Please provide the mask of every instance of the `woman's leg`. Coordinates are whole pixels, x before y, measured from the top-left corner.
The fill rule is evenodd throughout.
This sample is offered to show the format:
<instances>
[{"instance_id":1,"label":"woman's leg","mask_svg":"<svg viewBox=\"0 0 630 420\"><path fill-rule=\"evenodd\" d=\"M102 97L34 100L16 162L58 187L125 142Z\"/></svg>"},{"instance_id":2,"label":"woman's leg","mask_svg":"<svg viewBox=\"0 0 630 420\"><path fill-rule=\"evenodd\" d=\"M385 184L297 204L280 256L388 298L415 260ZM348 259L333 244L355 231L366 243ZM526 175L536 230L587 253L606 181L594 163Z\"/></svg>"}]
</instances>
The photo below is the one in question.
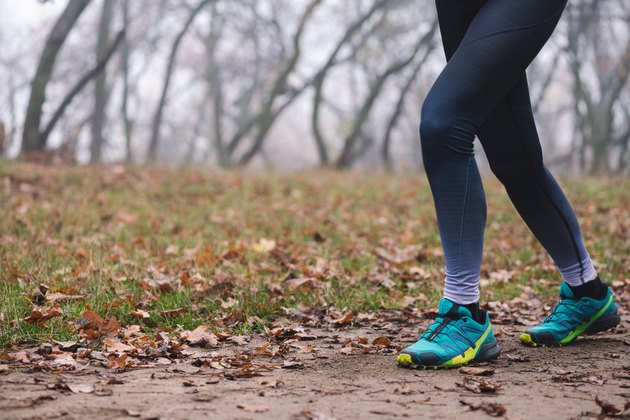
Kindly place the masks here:
<instances>
[{"instance_id":1,"label":"woman's leg","mask_svg":"<svg viewBox=\"0 0 630 420\"><path fill-rule=\"evenodd\" d=\"M477 134L484 148L493 172L504 185L515 207L526 223L554 260L566 282L572 286L578 286L596 277L595 270L583 243L577 220L567 199L555 180L543 164L542 152L531 107L527 79L524 71L516 84L480 128ZM486 0L473 0L463 3L459 0L442 0L437 2L444 48L448 61L452 57L463 39L473 19Z\"/></svg>"},{"instance_id":2,"label":"woman's leg","mask_svg":"<svg viewBox=\"0 0 630 420\"><path fill-rule=\"evenodd\" d=\"M522 78L526 69L552 33L565 7L566 0L489 0L475 3L478 8L456 50L452 51L462 24L464 15L471 5L457 0L437 0L440 22L449 61L426 98L422 111L421 134L423 159L435 201L438 223L446 260L445 297L458 304L469 304L478 301L478 286L486 212L485 200L480 176L474 159L473 144L475 136Z\"/></svg>"},{"instance_id":3,"label":"woman's leg","mask_svg":"<svg viewBox=\"0 0 630 420\"><path fill-rule=\"evenodd\" d=\"M597 277L593 264L583 242L577 219L567 199L558 184L543 163L543 157L531 107L527 80L524 73L517 83L481 127L478 134L487 156L492 170L505 187L508 194L515 207L528 226L553 259L566 282L571 286L577 287Z\"/></svg>"}]
</instances>

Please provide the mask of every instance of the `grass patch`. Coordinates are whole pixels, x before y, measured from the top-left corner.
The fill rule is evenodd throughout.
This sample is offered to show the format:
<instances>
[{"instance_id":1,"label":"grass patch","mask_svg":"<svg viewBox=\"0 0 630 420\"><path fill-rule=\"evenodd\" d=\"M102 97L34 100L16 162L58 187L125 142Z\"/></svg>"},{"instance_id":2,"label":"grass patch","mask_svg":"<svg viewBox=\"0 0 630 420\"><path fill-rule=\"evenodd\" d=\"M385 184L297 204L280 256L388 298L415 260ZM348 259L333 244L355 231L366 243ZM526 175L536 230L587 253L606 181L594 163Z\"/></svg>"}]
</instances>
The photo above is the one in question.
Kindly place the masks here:
<instances>
[{"instance_id":1,"label":"grass patch","mask_svg":"<svg viewBox=\"0 0 630 420\"><path fill-rule=\"evenodd\" d=\"M416 304L420 309L434 306L442 295L443 263L438 253L424 259L404 258L398 264L375 255L377 247L397 255L412 249L430 251L440 247L430 191L423 175L403 176L318 171L292 175L231 173L220 174L133 168L44 167L6 161L0 167L3 190L0 196L0 295L0 348L32 341L69 340L77 337L72 321L89 309L105 317L115 317L123 325L141 324L148 331L191 329L204 324L236 335L267 329L289 308L313 307L361 312L402 307L405 296L420 296ZM489 213L482 278L491 280L481 295L487 300L508 300L527 292L547 296L556 295L560 279L548 257L515 212L499 183L486 181ZM590 180L564 182L582 225L589 251L608 281L629 272L630 182ZM64 314L38 326L24 320L33 310L33 292L42 283L52 292L85 297L59 304ZM502 270L510 274L509 282L495 282L492 275ZM291 279L310 279L296 290L290 288ZM144 320L133 314L141 309L150 315ZM389 279L384 284L373 278Z\"/></svg>"}]
</instances>

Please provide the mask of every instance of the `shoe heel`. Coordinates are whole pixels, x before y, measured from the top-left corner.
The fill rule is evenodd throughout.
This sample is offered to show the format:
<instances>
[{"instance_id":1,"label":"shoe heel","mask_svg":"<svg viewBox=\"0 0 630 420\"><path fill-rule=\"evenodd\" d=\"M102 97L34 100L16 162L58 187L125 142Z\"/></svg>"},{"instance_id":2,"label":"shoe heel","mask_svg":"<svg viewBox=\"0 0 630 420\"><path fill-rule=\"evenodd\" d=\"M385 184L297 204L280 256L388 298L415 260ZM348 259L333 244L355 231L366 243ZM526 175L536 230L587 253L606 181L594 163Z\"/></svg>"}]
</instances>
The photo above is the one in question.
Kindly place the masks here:
<instances>
[{"instance_id":1,"label":"shoe heel","mask_svg":"<svg viewBox=\"0 0 630 420\"><path fill-rule=\"evenodd\" d=\"M501 353L501 350L499 346L496 341L492 341L492 342L482 345L481 349L475 358L475 361L484 362L490 361L498 358Z\"/></svg>"},{"instance_id":2,"label":"shoe heel","mask_svg":"<svg viewBox=\"0 0 630 420\"><path fill-rule=\"evenodd\" d=\"M599 319L589 326L589 328L584 332L588 335L596 334L596 333L608 330L613 328L619 324L621 319L620 320L620 315L616 312L605 316Z\"/></svg>"}]
</instances>

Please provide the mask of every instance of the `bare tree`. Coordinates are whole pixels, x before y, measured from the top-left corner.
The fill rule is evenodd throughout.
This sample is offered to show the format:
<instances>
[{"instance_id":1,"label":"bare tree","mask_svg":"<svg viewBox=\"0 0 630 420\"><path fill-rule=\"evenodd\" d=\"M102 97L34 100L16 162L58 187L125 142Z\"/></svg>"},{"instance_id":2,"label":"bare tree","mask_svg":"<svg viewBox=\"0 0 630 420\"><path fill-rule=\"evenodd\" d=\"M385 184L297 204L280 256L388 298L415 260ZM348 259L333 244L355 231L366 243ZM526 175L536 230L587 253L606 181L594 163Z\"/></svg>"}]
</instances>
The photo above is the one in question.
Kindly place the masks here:
<instances>
[{"instance_id":1,"label":"bare tree","mask_svg":"<svg viewBox=\"0 0 630 420\"><path fill-rule=\"evenodd\" d=\"M51 118L39 136L40 141L45 145L49 136L66 109L77 95L82 91L89 82L91 80L104 70L107 63L111 58L123 39L125 32L124 28L117 35L115 39L108 48L105 54L99 62L83 76L75 84L66 95L58 107L53 113Z\"/></svg>"},{"instance_id":2,"label":"bare tree","mask_svg":"<svg viewBox=\"0 0 630 420\"><path fill-rule=\"evenodd\" d=\"M580 148L580 169L596 174L612 171L609 152L616 146L623 143L628 136L628 127L619 134L615 125L619 102L630 75L630 31L626 31L626 39L620 48L616 47L614 53L607 52L607 45L601 41L602 30L601 20L593 17L602 16L604 4L596 0L584 0L572 6L569 15L569 23L567 51L571 73L573 77L573 93L576 99L574 109L577 131L582 141ZM594 71L588 72L588 63L586 59L586 44L597 60L593 63ZM586 74L594 76L594 83L586 80ZM591 166L587 170L587 162L590 153Z\"/></svg>"},{"instance_id":3,"label":"bare tree","mask_svg":"<svg viewBox=\"0 0 630 420\"><path fill-rule=\"evenodd\" d=\"M390 77L400 72L413 62L422 47L425 47L430 50L435 32L437 27L437 21L435 21L428 32L424 36L419 38L412 52L409 57L398 61L393 64L377 77L370 87L368 95L361 109L354 119L351 131L346 137L342 151L336 162L337 169L345 169L349 168L355 159L361 154L361 150L357 150L357 142L360 138L363 125L368 117L383 87Z\"/></svg>"},{"instance_id":4,"label":"bare tree","mask_svg":"<svg viewBox=\"0 0 630 420\"><path fill-rule=\"evenodd\" d=\"M46 138L40 138L40 127L42 115L42 108L46 98L46 88L51 77L52 72L57 56L67 37L78 19L91 0L69 0L68 4L56 22L48 37L42 53L40 57L36 72L32 82L31 92L25 119L22 146L22 151L27 152L39 150L44 150L46 146Z\"/></svg>"},{"instance_id":5,"label":"bare tree","mask_svg":"<svg viewBox=\"0 0 630 420\"><path fill-rule=\"evenodd\" d=\"M390 150L392 134L403 112L406 96L411 89L425 63L430 56L433 49L432 44L431 47L426 49L422 59L415 66L403 87L401 88L398 100L394 108L394 110L388 122L383 141L381 151L381 157L386 170L391 171L392 167L391 155Z\"/></svg>"},{"instance_id":6,"label":"bare tree","mask_svg":"<svg viewBox=\"0 0 630 420\"><path fill-rule=\"evenodd\" d=\"M129 0L122 0L121 2L123 18L123 27L125 31L125 35L123 39L122 54L122 68L123 88L121 110L124 127L125 143L125 160L130 163L133 159L132 152L132 134L133 126L129 114L129 98L130 94L129 90L129 81L130 51L129 38L127 34L130 23L129 10Z\"/></svg>"},{"instance_id":7,"label":"bare tree","mask_svg":"<svg viewBox=\"0 0 630 420\"><path fill-rule=\"evenodd\" d=\"M105 121L105 111L108 95L106 89L106 81L107 71L101 71L96 78L94 89L94 108L91 120L92 135L91 144L91 155L90 159L92 163L100 162L101 158L103 143L103 128ZM97 62L102 61L107 54L107 51L109 39L110 25L112 18L114 1L109 0L103 0L102 10L99 28L96 50Z\"/></svg>"},{"instance_id":8,"label":"bare tree","mask_svg":"<svg viewBox=\"0 0 630 420\"><path fill-rule=\"evenodd\" d=\"M383 8L387 4L387 0L382 0L374 3L372 7L355 22L351 25L348 28L337 44L325 63L314 78L315 93L313 103L313 108L311 116L311 122L313 134L316 142L321 164L324 165L329 165L329 158L326 142L320 127L320 112L323 101L323 90L326 76L335 65L339 54L357 32L361 30L365 24L375 13Z\"/></svg>"},{"instance_id":9,"label":"bare tree","mask_svg":"<svg viewBox=\"0 0 630 420\"><path fill-rule=\"evenodd\" d=\"M286 90L289 77L292 73L301 55L301 48L300 43L307 22L316 8L323 0L311 0L301 18L296 31L293 37L293 52L286 64L274 82L273 87L257 118L259 125L256 136L252 145L239 160L239 165L246 165L259 152L266 137L273 124L280 114L287 107L287 102L281 105L276 107L276 102L279 96ZM304 89L298 89L293 91L289 101L294 100Z\"/></svg>"},{"instance_id":10,"label":"bare tree","mask_svg":"<svg viewBox=\"0 0 630 420\"><path fill-rule=\"evenodd\" d=\"M161 96L156 110L153 119L151 136L147 156L148 161L154 163L156 160L158 148L160 140L160 130L162 123L164 109L167 101L167 97L174 68L175 68L177 54L182 41L187 32L197 16L205 7L215 0L202 0L190 12L187 19L177 35L172 45L165 74Z\"/></svg>"}]
</instances>

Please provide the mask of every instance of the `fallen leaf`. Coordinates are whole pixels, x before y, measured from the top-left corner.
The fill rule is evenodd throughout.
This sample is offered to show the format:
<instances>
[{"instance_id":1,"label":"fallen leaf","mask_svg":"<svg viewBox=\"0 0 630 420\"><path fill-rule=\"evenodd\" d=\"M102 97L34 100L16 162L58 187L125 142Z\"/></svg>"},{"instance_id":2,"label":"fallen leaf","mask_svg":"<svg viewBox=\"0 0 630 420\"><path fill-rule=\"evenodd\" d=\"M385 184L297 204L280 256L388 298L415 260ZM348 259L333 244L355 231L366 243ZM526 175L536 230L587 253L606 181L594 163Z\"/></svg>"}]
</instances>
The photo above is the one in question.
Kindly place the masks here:
<instances>
[{"instance_id":1,"label":"fallen leaf","mask_svg":"<svg viewBox=\"0 0 630 420\"><path fill-rule=\"evenodd\" d=\"M409 383L405 384L399 388L396 388L394 391L395 394L402 395L410 395L414 393L416 393L415 392Z\"/></svg>"},{"instance_id":2,"label":"fallen leaf","mask_svg":"<svg viewBox=\"0 0 630 420\"><path fill-rule=\"evenodd\" d=\"M251 352L255 355L272 355L271 351L269 349L270 345L271 347L271 342L266 342L256 347Z\"/></svg>"},{"instance_id":3,"label":"fallen leaf","mask_svg":"<svg viewBox=\"0 0 630 420\"><path fill-rule=\"evenodd\" d=\"M74 393L81 393L88 394L93 393L95 389L93 384L80 383L82 384L67 384L68 389Z\"/></svg>"},{"instance_id":4,"label":"fallen leaf","mask_svg":"<svg viewBox=\"0 0 630 420\"><path fill-rule=\"evenodd\" d=\"M127 213L123 211L119 211L116 215L116 220L124 224L133 224L137 223L138 219L138 216Z\"/></svg>"},{"instance_id":5,"label":"fallen leaf","mask_svg":"<svg viewBox=\"0 0 630 420\"><path fill-rule=\"evenodd\" d=\"M292 292L298 291L314 290L320 286L319 280L315 278L311 277L299 277L301 278L296 278L284 280L283 284L285 288Z\"/></svg>"},{"instance_id":6,"label":"fallen leaf","mask_svg":"<svg viewBox=\"0 0 630 420\"><path fill-rule=\"evenodd\" d=\"M101 387L102 388L96 388L94 391L94 395L103 397L104 396L109 396L113 395L113 390L114 389Z\"/></svg>"},{"instance_id":7,"label":"fallen leaf","mask_svg":"<svg viewBox=\"0 0 630 420\"><path fill-rule=\"evenodd\" d=\"M465 377L463 383L458 385L463 387L468 390L474 393L496 393L500 386L492 384L483 379L471 377Z\"/></svg>"},{"instance_id":8,"label":"fallen leaf","mask_svg":"<svg viewBox=\"0 0 630 420\"><path fill-rule=\"evenodd\" d=\"M305 367L303 363L297 360L288 360L283 363L282 368L285 369L300 369Z\"/></svg>"},{"instance_id":9,"label":"fallen leaf","mask_svg":"<svg viewBox=\"0 0 630 420\"><path fill-rule=\"evenodd\" d=\"M601 401L597 395L595 399L596 404L601 408L601 415L606 416L610 416L612 417L617 416L623 412L624 410L621 409L611 403L602 400Z\"/></svg>"},{"instance_id":10,"label":"fallen leaf","mask_svg":"<svg viewBox=\"0 0 630 420\"><path fill-rule=\"evenodd\" d=\"M388 337L380 336L382 337L378 337L373 340L372 344L377 345L375 346L389 347L393 344L392 343L391 339L387 338Z\"/></svg>"},{"instance_id":11,"label":"fallen leaf","mask_svg":"<svg viewBox=\"0 0 630 420\"><path fill-rule=\"evenodd\" d=\"M190 311L186 308L178 308L176 309L168 310L164 310L160 312L161 314L165 316L169 316L173 317L178 316L182 314L188 313Z\"/></svg>"},{"instance_id":12,"label":"fallen leaf","mask_svg":"<svg viewBox=\"0 0 630 420\"><path fill-rule=\"evenodd\" d=\"M494 370L486 368L478 367L474 367L464 366L459 369L459 373L477 376L490 376L494 374Z\"/></svg>"},{"instance_id":13,"label":"fallen leaf","mask_svg":"<svg viewBox=\"0 0 630 420\"><path fill-rule=\"evenodd\" d=\"M351 323L354 317L352 311L349 311L341 317L335 320L333 320L333 324L340 325L347 325Z\"/></svg>"},{"instance_id":14,"label":"fallen leaf","mask_svg":"<svg viewBox=\"0 0 630 420\"><path fill-rule=\"evenodd\" d=\"M107 338L102 341L107 351L120 354L129 352L136 351L136 348L132 346L123 343L118 340L115 340L111 338Z\"/></svg>"},{"instance_id":15,"label":"fallen leaf","mask_svg":"<svg viewBox=\"0 0 630 420\"><path fill-rule=\"evenodd\" d=\"M306 410L299 413L294 417L299 418L303 417L308 420L337 420L337 419L326 414L321 412L307 411Z\"/></svg>"},{"instance_id":16,"label":"fallen leaf","mask_svg":"<svg viewBox=\"0 0 630 420\"><path fill-rule=\"evenodd\" d=\"M261 238L257 243L251 245L251 250L252 250L259 253L268 253L272 251L276 248L276 241L272 239L273 240L269 240L265 238Z\"/></svg>"},{"instance_id":17,"label":"fallen leaf","mask_svg":"<svg viewBox=\"0 0 630 420\"><path fill-rule=\"evenodd\" d=\"M128 355L127 354L123 354L119 356L110 356L108 359L108 366L112 369L121 369L126 367L129 365L127 361L128 357Z\"/></svg>"},{"instance_id":18,"label":"fallen leaf","mask_svg":"<svg viewBox=\"0 0 630 420\"><path fill-rule=\"evenodd\" d=\"M497 403L479 402L481 403L473 403L462 400L460 400L460 404L469 407L471 411L481 410L490 416L495 417L502 417L507 413L507 409L503 406Z\"/></svg>"},{"instance_id":19,"label":"fallen leaf","mask_svg":"<svg viewBox=\"0 0 630 420\"><path fill-rule=\"evenodd\" d=\"M530 360L531 359L527 356L521 355L520 354L514 355L508 353L506 356L509 361L518 362L529 362Z\"/></svg>"},{"instance_id":20,"label":"fallen leaf","mask_svg":"<svg viewBox=\"0 0 630 420\"><path fill-rule=\"evenodd\" d=\"M283 381L279 379L269 380L261 379L258 383L263 386L271 388L277 388L285 383Z\"/></svg>"},{"instance_id":21,"label":"fallen leaf","mask_svg":"<svg viewBox=\"0 0 630 420\"><path fill-rule=\"evenodd\" d=\"M206 326L198 326L195 330L191 331L185 331L180 334L180 338L185 340L192 345L198 345L208 347L214 347L218 345L218 341L217 336L213 334L208 332L209 328Z\"/></svg>"},{"instance_id":22,"label":"fallen leaf","mask_svg":"<svg viewBox=\"0 0 630 420\"><path fill-rule=\"evenodd\" d=\"M63 316L63 312L58 305L55 305L51 307L42 307L34 309L30 315L23 320L32 324L43 325L46 321L55 317Z\"/></svg>"},{"instance_id":23,"label":"fallen leaf","mask_svg":"<svg viewBox=\"0 0 630 420\"><path fill-rule=\"evenodd\" d=\"M46 300L51 303L59 303L61 304L84 299L86 295L69 295L62 293L48 293L44 296Z\"/></svg>"},{"instance_id":24,"label":"fallen leaf","mask_svg":"<svg viewBox=\"0 0 630 420\"><path fill-rule=\"evenodd\" d=\"M130 311L130 315L136 318L145 319L150 318L150 313L140 309L136 309L138 310L132 310Z\"/></svg>"},{"instance_id":25,"label":"fallen leaf","mask_svg":"<svg viewBox=\"0 0 630 420\"><path fill-rule=\"evenodd\" d=\"M76 341L61 341L53 340L53 343L57 344L61 350L65 350L66 351L71 350L75 350L78 346L78 342Z\"/></svg>"},{"instance_id":26,"label":"fallen leaf","mask_svg":"<svg viewBox=\"0 0 630 420\"><path fill-rule=\"evenodd\" d=\"M237 408L241 409L247 412L254 413L261 413L266 412L270 409L266 406L256 406L245 404L239 404L241 405L237 405Z\"/></svg>"}]
</instances>

